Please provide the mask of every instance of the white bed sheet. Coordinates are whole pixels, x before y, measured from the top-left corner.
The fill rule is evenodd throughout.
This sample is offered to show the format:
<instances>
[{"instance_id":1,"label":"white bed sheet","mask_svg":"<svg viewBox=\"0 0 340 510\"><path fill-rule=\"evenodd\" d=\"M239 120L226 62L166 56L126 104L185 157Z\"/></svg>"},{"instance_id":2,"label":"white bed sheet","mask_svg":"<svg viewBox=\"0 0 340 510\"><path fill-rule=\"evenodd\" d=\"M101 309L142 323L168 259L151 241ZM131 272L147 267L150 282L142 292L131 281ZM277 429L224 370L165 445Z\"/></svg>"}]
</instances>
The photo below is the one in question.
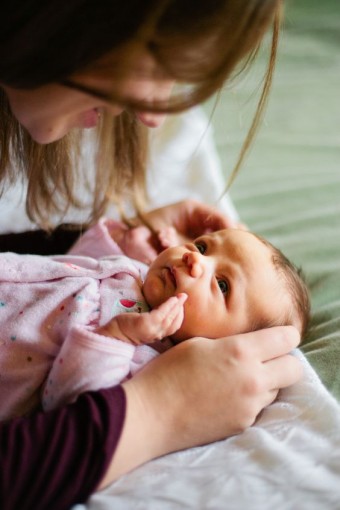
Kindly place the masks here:
<instances>
[{"instance_id":1,"label":"white bed sheet","mask_svg":"<svg viewBox=\"0 0 340 510\"><path fill-rule=\"evenodd\" d=\"M168 455L150 462L118 480L105 490L94 494L86 505L75 505L72 510L170 510L174 509L255 510L334 510L340 508L340 488L339 484L340 462L340 409L336 400L330 395L300 351L296 350L294 354L302 360L304 368L304 376L302 381L288 389L281 391L279 398L270 406L265 409L255 425L242 434L213 444Z\"/></svg>"}]
</instances>

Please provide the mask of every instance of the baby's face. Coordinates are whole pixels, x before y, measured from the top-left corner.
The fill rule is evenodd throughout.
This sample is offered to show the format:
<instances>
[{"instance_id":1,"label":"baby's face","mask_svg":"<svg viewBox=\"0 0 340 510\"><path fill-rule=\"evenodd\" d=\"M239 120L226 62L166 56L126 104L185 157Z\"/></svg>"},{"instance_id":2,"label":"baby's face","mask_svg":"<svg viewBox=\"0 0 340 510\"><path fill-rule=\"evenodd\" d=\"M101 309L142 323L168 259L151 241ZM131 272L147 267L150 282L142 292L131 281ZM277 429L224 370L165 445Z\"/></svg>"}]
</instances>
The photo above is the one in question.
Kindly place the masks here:
<instances>
[{"instance_id":1,"label":"baby's face","mask_svg":"<svg viewBox=\"0 0 340 510\"><path fill-rule=\"evenodd\" d=\"M144 296L152 308L158 306L170 297L182 292L187 294L188 298L184 305L185 310L183 324L173 337L179 341L196 336L218 338L251 330L253 324L263 320L275 320L282 315L285 297L279 277L271 259L272 255L271 249L250 232L233 229L228 229L201 236L192 243L165 249L151 265L143 287Z\"/></svg>"}]
</instances>

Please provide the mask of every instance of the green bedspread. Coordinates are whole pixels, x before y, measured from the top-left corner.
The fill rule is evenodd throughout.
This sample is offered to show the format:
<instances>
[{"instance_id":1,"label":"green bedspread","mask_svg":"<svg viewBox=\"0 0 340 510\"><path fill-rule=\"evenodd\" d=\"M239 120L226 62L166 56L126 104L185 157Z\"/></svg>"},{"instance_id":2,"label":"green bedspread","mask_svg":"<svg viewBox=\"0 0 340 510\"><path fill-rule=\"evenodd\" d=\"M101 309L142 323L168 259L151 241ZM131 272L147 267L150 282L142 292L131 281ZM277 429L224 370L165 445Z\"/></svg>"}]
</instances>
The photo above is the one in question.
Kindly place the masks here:
<instances>
[{"instance_id":1,"label":"green bedspread","mask_svg":"<svg viewBox=\"0 0 340 510\"><path fill-rule=\"evenodd\" d=\"M302 349L328 389L340 400L340 105L340 0L296 0L287 6L274 84L264 122L253 149L231 189L231 195L243 221L253 230L266 237L280 248L298 265L303 267L311 289L313 313L311 330L303 342ZM218 148L226 175L230 173L251 118L259 88L267 53L264 48L258 63L243 78L224 90L212 120ZM211 112L211 103L206 109Z\"/></svg>"}]
</instances>

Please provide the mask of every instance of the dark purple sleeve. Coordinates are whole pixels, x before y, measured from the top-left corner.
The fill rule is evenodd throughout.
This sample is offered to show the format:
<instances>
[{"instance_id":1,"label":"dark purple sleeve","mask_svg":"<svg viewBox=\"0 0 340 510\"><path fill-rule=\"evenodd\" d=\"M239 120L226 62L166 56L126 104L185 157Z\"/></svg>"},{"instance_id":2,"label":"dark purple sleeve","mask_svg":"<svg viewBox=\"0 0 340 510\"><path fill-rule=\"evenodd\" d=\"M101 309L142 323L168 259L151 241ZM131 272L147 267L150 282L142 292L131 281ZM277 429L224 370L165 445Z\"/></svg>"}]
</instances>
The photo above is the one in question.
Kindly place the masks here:
<instances>
[{"instance_id":1,"label":"dark purple sleeve","mask_svg":"<svg viewBox=\"0 0 340 510\"><path fill-rule=\"evenodd\" d=\"M5 510L37 510L42 509L55 510L68 509L73 504L84 502L96 489L109 465L118 442L124 421L126 404L124 391L121 386L81 395L75 403L47 413L38 412L29 417L16 419L0 424L0 509Z\"/></svg>"}]
</instances>

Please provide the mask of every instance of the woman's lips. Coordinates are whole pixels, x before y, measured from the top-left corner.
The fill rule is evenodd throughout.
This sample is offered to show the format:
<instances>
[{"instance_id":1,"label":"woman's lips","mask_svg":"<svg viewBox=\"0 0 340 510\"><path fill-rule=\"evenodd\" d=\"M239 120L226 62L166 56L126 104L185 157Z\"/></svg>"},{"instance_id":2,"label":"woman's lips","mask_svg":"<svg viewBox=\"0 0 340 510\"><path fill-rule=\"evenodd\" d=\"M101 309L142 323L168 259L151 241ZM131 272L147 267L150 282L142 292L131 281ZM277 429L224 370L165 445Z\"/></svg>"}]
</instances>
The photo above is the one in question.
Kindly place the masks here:
<instances>
[{"instance_id":1,"label":"woman's lips","mask_svg":"<svg viewBox=\"0 0 340 510\"><path fill-rule=\"evenodd\" d=\"M89 129L97 126L99 119L100 115L98 109L94 109L87 111L82 114L80 120L80 125L79 127L87 129Z\"/></svg>"}]
</instances>

